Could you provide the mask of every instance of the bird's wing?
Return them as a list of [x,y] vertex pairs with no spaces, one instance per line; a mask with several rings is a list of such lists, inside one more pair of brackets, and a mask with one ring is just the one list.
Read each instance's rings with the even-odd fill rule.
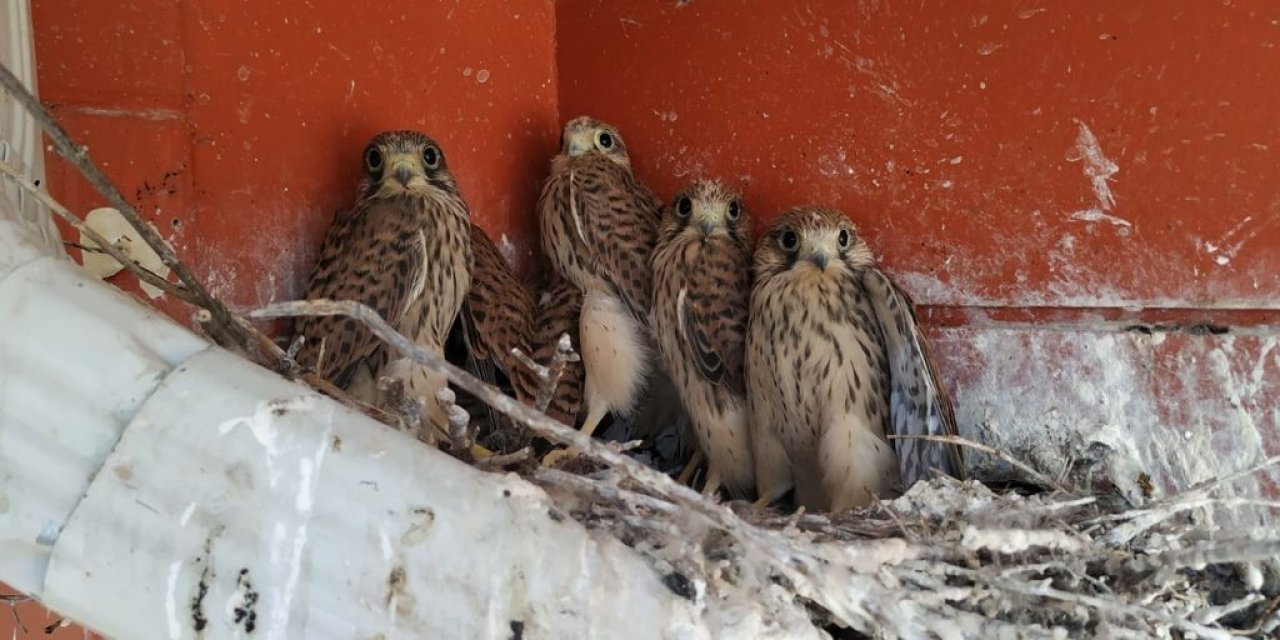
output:
[[573,204],[594,264],[597,276],[611,283],[632,314],[647,325],[652,299],[652,272],[649,261],[657,240],[661,203],[631,175],[630,171],[600,156],[580,171],[573,189]]
[[[553,274],[551,279],[543,289],[537,307],[534,325],[534,359],[544,365],[550,362],[555,354],[560,336],[567,333],[575,350],[579,350],[579,322],[583,300],[582,293],[570,282],[557,274]],[[582,361],[578,360],[566,363],[546,411],[547,415],[573,427],[582,407],[585,372]]]
[[[511,384],[515,398],[530,402],[537,388],[522,384],[530,379],[524,372],[525,367],[511,354],[516,347],[528,355],[532,304],[527,288],[515,276],[510,266],[484,231],[475,224],[470,224],[470,241],[474,260],[469,289],[453,329],[466,355],[461,360],[465,369],[488,384],[501,388],[504,379]],[[505,451],[522,445],[526,439],[520,429],[509,419],[486,404],[476,401],[466,408],[485,414],[487,428],[486,441]]]
[[471,243],[474,259],[471,286],[466,299],[465,308],[474,329],[472,337],[477,357],[489,359],[508,375],[521,364],[512,356],[512,349],[518,348],[528,356],[530,349],[530,340],[533,306],[528,289],[516,276],[498,249],[482,229],[473,224],[471,228]]
[[679,328],[688,361],[692,362],[707,380],[724,386],[739,395],[745,395],[744,360],[750,290],[749,258],[745,248],[734,243],[715,247],[705,247],[702,253],[704,259],[697,276],[712,285],[697,291],[681,290],[677,297]]
[[[935,366],[925,339],[921,332],[911,299],[877,268],[870,268],[865,271],[863,281],[883,333],[890,370],[890,407],[891,427],[894,435],[958,435],[952,404]],[[928,479],[931,468],[936,468],[954,477],[964,478],[963,456],[956,445],[915,439],[894,439],[894,445],[898,454],[905,489],[910,488],[917,480]]]
[[[363,203],[349,216],[335,222],[327,233],[317,264],[308,282],[305,293],[305,299],[353,300],[369,306],[394,327],[398,325],[412,301],[421,294],[422,286],[414,286],[421,278],[424,263],[425,239],[419,223],[420,215],[407,209],[417,204],[410,201],[392,201],[379,199]],[[362,362],[377,352],[382,343],[362,324],[348,316],[303,317],[296,323],[296,332],[305,338],[297,357],[299,364],[311,367],[324,378],[343,389],[348,385]]]

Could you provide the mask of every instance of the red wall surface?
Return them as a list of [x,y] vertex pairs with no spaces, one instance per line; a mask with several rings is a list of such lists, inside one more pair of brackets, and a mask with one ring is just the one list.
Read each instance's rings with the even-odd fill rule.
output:
[[[1204,2],[807,0],[607,0],[418,2],[355,11],[350,3],[205,0],[33,0],[41,97],[216,292],[242,308],[296,296],[333,211],[350,203],[364,141],[379,129],[423,128],[440,139],[477,219],[526,270],[534,262],[533,205],[563,120],[587,112],[621,127],[639,175],[665,197],[694,177],[720,176],[743,187],[756,224],[765,225],[785,206],[813,201],[840,207],[853,217],[890,271],[921,304],[966,434],[1009,446],[1082,434],[1135,452],[1161,487],[1173,489],[1280,451],[1280,348],[1280,6],[1271,0]],[[86,211],[100,202],[72,170],[50,157],[49,186],[73,210]],[[1125,331],[1137,322],[1222,324],[1227,335]],[[1275,475],[1244,490],[1277,494]],[[162,303],[182,320],[190,311]]]
[[[641,175],[665,195],[698,174],[720,176],[742,185],[758,222],[767,223],[782,207],[807,202],[835,204],[852,216],[884,259],[926,305],[999,306],[1278,308],[1280,223],[1280,6],[1267,0],[1190,3],[1080,1],[1065,3],[1018,1],[897,2],[872,0],[629,2],[562,0],[557,7],[561,114],[593,113],[622,127]],[[1115,200],[1101,203],[1094,174]]]
[[[352,203],[364,145],[378,130],[418,128],[438,138],[477,221],[500,237],[507,234],[513,256],[526,265],[532,256],[534,224],[529,215],[559,132],[554,65],[554,16],[551,1],[508,3],[494,0],[404,4],[365,11],[342,2],[306,9],[294,1],[147,0],[139,2],[33,1],[41,97],[123,190],[168,235],[213,290],[236,305],[249,306],[297,296],[333,212]],[[50,187],[73,209],[86,210],[100,201],[72,169],[54,159],[49,170]]]

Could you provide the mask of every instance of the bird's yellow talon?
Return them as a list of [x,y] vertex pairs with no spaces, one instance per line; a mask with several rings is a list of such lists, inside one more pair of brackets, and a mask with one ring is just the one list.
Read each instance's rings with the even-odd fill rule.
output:
[[704,459],[702,452],[698,449],[693,455],[686,466],[678,477],[677,482],[682,485],[688,486],[692,481],[698,468],[702,463]]
[[570,449],[557,449],[550,452],[543,457],[540,463],[542,467],[554,468],[564,460],[573,458],[580,454],[576,450]]

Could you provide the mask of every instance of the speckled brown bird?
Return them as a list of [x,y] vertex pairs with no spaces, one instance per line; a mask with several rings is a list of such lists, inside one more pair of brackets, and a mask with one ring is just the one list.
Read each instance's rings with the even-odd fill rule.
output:
[[657,345],[689,416],[698,445],[709,463],[704,493],[714,493],[722,483],[731,495],[742,496],[754,491],[754,467],[751,451],[744,367],[751,270],[750,225],[740,194],[717,181],[699,181],[682,190],[664,210],[658,243],[653,256],[654,288],[653,321]]
[[892,497],[936,468],[959,478],[964,466],[957,447],[913,440],[887,440],[887,434],[956,434],[956,427],[950,401],[937,375],[909,298],[882,273],[862,237],[843,213],[817,206],[787,210],[760,240],[755,253],[746,363],[758,492],[764,504],[795,488],[797,503],[811,509],[832,511],[869,504],[874,496]]
[[585,371],[585,417],[582,428],[589,435],[608,412],[625,415],[633,410],[645,388],[653,357],[649,321],[653,278],[649,262],[656,239],[661,203],[632,173],[627,147],[615,127],[590,118],[580,117],[565,124],[561,144],[538,202],[543,248],[555,269],[583,293],[579,349]]
[[[538,390],[537,375],[512,354],[515,348],[527,355],[531,353],[534,305],[529,289],[515,274],[510,265],[483,229],[473,223],[470,227],[470,239],[474,260],[471,284],[457,319],[466,352],[464,368],[491,385],[499,386],[502,377],[511,385],[512,395],[531,406]],[[468,409],[484,411],[487,416],[486,441],[502,451],[514,450],[528,443],[528,434],[501,414],[482,403],[471,403]],[[459,399],[466,395],[459,391]]]
[[[444,340],[469,288],[473,261],[469,237],[469,213],[437,142],[416,131],[389,131],[377,135],[365,146],[359,199],[352,210],[336,217],[328,231],[316,266],[306,286],[306,299],[353,300],[368,305],[398,330],[428,349],[442,354]],[[424,368],[388,350],[365,326],[347,317],[305,317],[296,322],[296,333],[306,338],[297,356],[299,363],[308,366],[339,387],[369,401],[376,400],[375,380],[385,375],[405,381],[407,391],[422,401],[435,425],[445,424],[434,394],[446,381]]]
[[[552,269],[541,289],[536,306],[533,327],[533,339],[534,359],[541,364],[552,362],[561,335],[568,334],[576,352],[580,343],[579,334],[579,325],[582,306],[582,293],[578,288]],[[583,400],[583,387],[586,374],[581,358],[574,361],[566,362],[557,386],[546,409],[547,415],[569,426],[576,426]]]

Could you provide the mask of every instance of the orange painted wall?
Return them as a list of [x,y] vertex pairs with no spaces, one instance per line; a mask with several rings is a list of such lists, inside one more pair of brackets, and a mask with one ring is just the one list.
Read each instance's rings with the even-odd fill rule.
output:
[[[348,3],[320,3],[307,9],[293,1],[146,0],[128,3],[87,0],[34,0],[33,5],[41,97],[122,188],[177,245],[212,289],[239,306],[296,296],[333,211],[351,204],[364,144],[378,130],[418,128],[438,137],[476,220],[499,237],[506,233],[516,258],[527,265],[534,247],[530,212],[558,135],[554,62],[554,14],[551,0],[510,4],[495,0],[404,4],[357,11]],[[53,160],[48,179],[55,193],[74,209],[84,210],[100,202],[68,165]]]
[[[766,223],[784,206],[817,201],[841,207],[859,223],[873,247],[923,304],[970,307],[1184,307],[1280,309],[1280,7],[1269,0],[1206,2],[1011,1],[899,2],[888,0],[730,0],[675,2],[561,1],[558,6],[560,102],[564,117],[588,112],[620,125],[642,176],[666,196],[695,175],[721,176],[743,186],[757,221]],[[1105,180],[1115,204],[1103,209],[1076,140],[1085,127],[1097,141],[1100,152],[1119,169]]]
[[[639,175],[665,197],[693,176],[722,176],[744,187],[756,223],[765,224],[785,205],[823,201],[850,213],[889,268],[925,308],[945,377],[954,383],[967,424],[1002,399],[981,395],[994,387],[1014,396],[1056,383],[1065,386],[1050,408],[1085,424],[1112,419],[1089,394],[1073,396],[1066,384],[1096,375],[1097,344],[1112,345],[1143,376],[1124,378],[1171,429],[1152,440],[1181,437],[1184,424],[1232,435],[1215,417],[1239,410],[1258,414],[1259,447],[1280,454],[1280,427],[1266,410],[1280,401],[1280,391],[1256,382],[1280,375],[1275,346],[1280,305],[1280,6],[1270,0],[1207,2],[807,0],[562,0],[399,3],[361,11],[339,2],[192,0],[33,0],[41,97],[216,292],[241,308],[296,296],[331,214],[351,201],[362,145],[378,129],[420,127],[439,138],[478,221],[496,237],[506,236],[523,267],[533,263],[533,205],[563,119],[586,112],[613,122],[626,135]],[[1132,343],[1103,320],[1248,324],[1253,335],[1231,342],[1218,370],[1209,354],[1221,345],[1184,334],[1158,344]],[[53,194],[77,211],[100,203],[72,170],[51,157],[48,178]],[[1256,380],[1248,393],[1218,389],[1215,376]],[[1231,453],[1235,437],[1217,436],[1211,447]],[[1021,360],[989,346],[1025,346]],[[168,301],[161,304],[182,320],[189,311]],[[12,631],[0,611],[0,638]]]

